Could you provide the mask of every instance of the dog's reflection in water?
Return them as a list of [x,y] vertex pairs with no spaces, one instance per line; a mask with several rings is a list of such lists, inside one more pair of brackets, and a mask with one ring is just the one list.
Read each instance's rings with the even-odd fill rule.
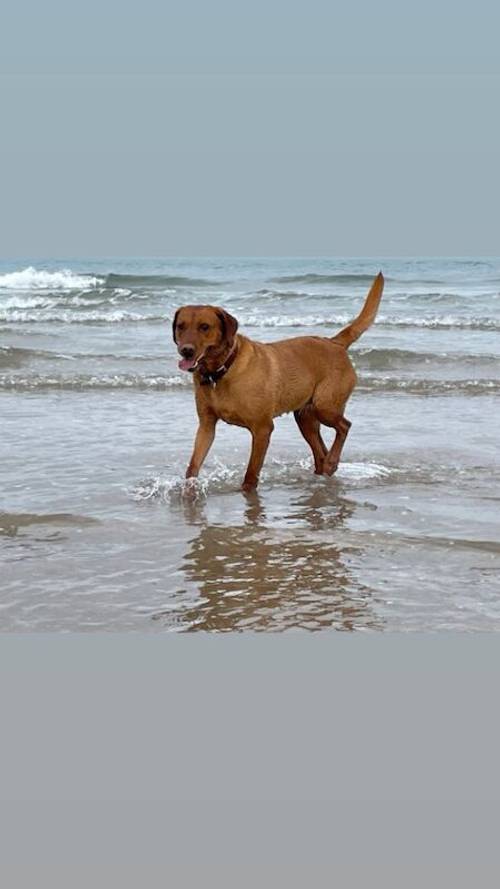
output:
[[182,568],[187,582],[196,592],[196,600],[186,601],[186,588],[175,596],[177,607],[173,610],[156,614],[154,618],[180,630],[191,631],[280,631],[295,628],[318,630],[329,627],[346,630],[365,628],[381,629],[381,622],[373,615],[370,591],[355,579],[347,563],[348,551],[336,544],[336,536],[358,505],[318,487],[312,492],[293,500],[287,514],[280,515],[279,526],[268,517],[259,495],[254,492],[246,496],[245,522],[239,526],[208,524],[190,507],[186,513],[186,519],[198,525],[199,530],[184,558]]

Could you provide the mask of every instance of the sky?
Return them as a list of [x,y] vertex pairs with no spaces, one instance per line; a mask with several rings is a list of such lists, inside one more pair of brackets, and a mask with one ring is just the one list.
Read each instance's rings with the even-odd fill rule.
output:
[[296,2],[219,0],[71,2],[21,0],[3,5],[0,17],[0,257],[307,255],[340,256],[456,255],[499,255],[500,59],[498,48],[500,8],[492,3],[422,2]]

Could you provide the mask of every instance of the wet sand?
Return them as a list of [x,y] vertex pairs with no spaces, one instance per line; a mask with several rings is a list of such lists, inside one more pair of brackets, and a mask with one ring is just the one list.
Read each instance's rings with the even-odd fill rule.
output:
[[[0,515],[0,549],[2,564],[2,629],[7,630],[241,630],[344,629],[381,630],[500,629],[500,547],[495,533],[499,505],[495,437],[484,429],[483,418],[495,409],[489,397],[475,397],[465,423],[452,399],[414,399],[407,396],[358,394],[352,401],[353,436],[336,479],[315,478],[305,447],[290,418],[279,419],[258,494],[245,496],[238,490],[250,445],[246,432],[222,426],[204,475],[193,493],[181,479],[196,425],[191,393],[95,396],[91,404],[78,394],[23,398],[25,440],[18,440],[19,395],[3,396],[2,466],[8,473],[4,495],[12,507]],[[12,470],[19,464],[13,441],[24,451],[22,478]],[[441,429],[429,437],[432,418],[440,417]],[[383,419],[392,416],[390,429]]]

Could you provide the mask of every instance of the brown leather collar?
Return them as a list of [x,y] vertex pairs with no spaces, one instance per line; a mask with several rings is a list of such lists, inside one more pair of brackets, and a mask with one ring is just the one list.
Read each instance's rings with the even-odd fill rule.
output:
[[234,362],[238,353],[237,343],[235,344],[222,365],[219,368],[212,372],[204,372],[200,370],[200,381],[201,385],[210,385],[215,386],[219,380],[223,378]]

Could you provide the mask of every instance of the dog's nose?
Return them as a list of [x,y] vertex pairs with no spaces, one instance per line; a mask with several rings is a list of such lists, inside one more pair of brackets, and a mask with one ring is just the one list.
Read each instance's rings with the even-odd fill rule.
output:
[[180,349],[180,353],[183,357],[187,359],[191,359],[194,355],[195,353],[195,347],[191,345],[185,345]]

